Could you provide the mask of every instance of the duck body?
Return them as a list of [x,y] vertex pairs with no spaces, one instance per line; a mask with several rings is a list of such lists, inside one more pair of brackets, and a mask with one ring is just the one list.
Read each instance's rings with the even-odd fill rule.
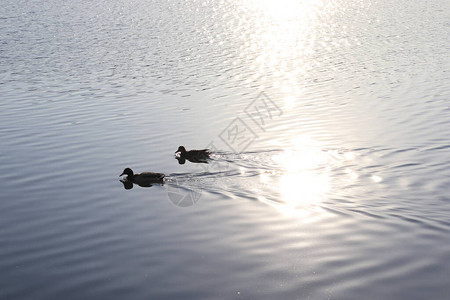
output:
[[120,176],[127,175],[126,180],[127,181],[137,184],[140,186],[147,187],[151,186],[152,183],[157,183],[161,184],[165,182],[164,181],[165,176],[163,173],[145,172],[138,174],[134,174],[134,173],[130,168],[126,168]]
[[210,158],[211,152],[207,149],[197,150],[193,150],[187,151],[184,146],[179,146],[178,150],[174,153],[179,153],[179,158],[191,161],[192,162],[206,162],[206,160]]

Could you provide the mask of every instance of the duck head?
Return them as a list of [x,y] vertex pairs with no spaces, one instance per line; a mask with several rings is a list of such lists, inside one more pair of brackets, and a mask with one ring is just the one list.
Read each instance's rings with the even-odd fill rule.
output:
[[119,177],[125,175],[126,175],[130,178],[134,176],[134,175],[133,171],[129,168],[125,168],[122,174],[120,175],[119,176]]
[[182,154],[187,152],[184,146],[179,146],[177,151],[175,153],[181,152],[180,153]]

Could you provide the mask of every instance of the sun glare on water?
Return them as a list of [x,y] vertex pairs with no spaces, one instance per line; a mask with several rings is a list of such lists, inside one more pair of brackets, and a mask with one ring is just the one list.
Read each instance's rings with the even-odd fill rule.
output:
[[[249,48],[242,48],[244,57],[248,57],[252,64],[252,70],[257,71],[263,88],[268,90],[279,102],[281,108],[287,112],[301,104],[304,90],[299,80],[306,78],[311,70],[311,59],[317,47],[317,40],[321,30],[323,19],[326,19],[333,9],[333,2],[325,2],[321,0],[251,0],[239,2],[251,25],[251,32],[248,36]],[[281,153],[272,158],[281,170],[277,176],[277,184],[275,193],[279,194],[281,199],[273,201],[261,195],[258,199],[263,202],[276,207],[285,214],[302,215],[313,209],[320,209],[320,204],[331,188],[330,164],[332,159],[329,152],[323,151],[324,146],[308,136],[300,136],[292,139],[291,146]],[[267,181],[268,174],[263,174],[259,177],[262,183]]]
[[[323,151],[320,144],[308,137],[302,136],[292,140],[291,146],[281,153],[273,157],[273,161],[277,163],[280,167],[281,173],[277,182],[276,189],[282,199],[275,203],[266,199],[264,196],[258,199],[275,207],[285,214],[295,216],[303,216],[313,210],[320,209],[320,203],[330,189],[331,184],[330,181],[329,167],[331,160],[329,154]],[[260,180],[265,180],[263,176]]]
[[296,100],[302,95],[302,90],[297,81],[298,77],[307,76],[311,69],[310,58],[314,53],[317,42],[317,35],[322,15],[328,13],[329,8],[325,9],[325,4],[320,0],[283,0],[279,1],[267,0],[252,0],[239,2],[250,22],[251,33],[247,37],[249,48],[243,48],[243,55],[253,63],[252,69],[256,70],[264,88],[274,89],[279,99],[284,99],[284,109],[290,109],[296,105]]

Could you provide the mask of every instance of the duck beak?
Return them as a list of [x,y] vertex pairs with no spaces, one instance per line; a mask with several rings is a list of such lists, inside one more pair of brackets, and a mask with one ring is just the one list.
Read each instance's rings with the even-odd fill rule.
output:
[[123,176],[125,173],[123,173],[119,175],[119,177]]

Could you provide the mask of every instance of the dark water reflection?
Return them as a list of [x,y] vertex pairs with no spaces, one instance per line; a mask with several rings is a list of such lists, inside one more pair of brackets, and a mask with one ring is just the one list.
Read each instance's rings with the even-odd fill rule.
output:
[[[448,3],[444,0],[383,2],[363,1],[195,1],[81,1],[62,5],[57,1],[7,1],[0,7],[0,177],[2,196],[0,203],[0,299],[8,299],[364,299],[446,299],[450,293],[448,281],[450,254],[450,143],[449,71],[448,48]],[[166,173],[166,183],[144,188],[121,183],[117,176],[123,168]],[[172,152],[180,145],[213,150],[212,160],[179,163]]]

